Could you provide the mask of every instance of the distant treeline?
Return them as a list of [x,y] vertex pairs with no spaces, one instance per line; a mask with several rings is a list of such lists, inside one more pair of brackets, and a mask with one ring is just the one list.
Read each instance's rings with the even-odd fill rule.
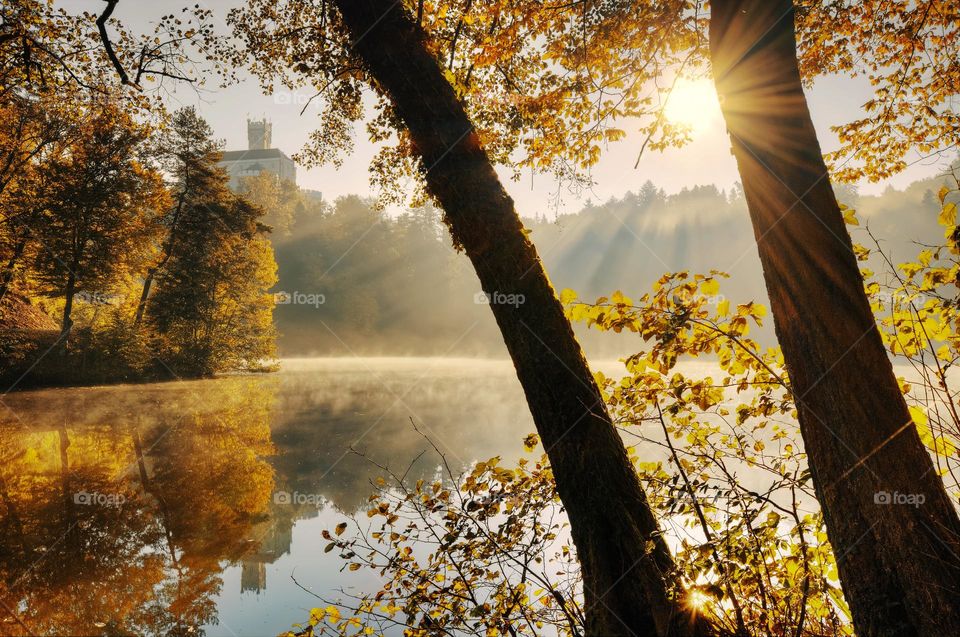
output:
[[[393,217],[375,208],[372,200],[347,195],[330,205],[312,205],[279,215],[290,220],[287,232],[275,232],[273,237],[279,270],[278,304],[275,312],[281,355],[421,354],[442,355],[506,355],[500,336],[466,256],[455,252],[438,210],[428,205]],[[705,273],[714,268],[730,273],[717,300],[767,302],[753,234],[740,188],[724,191],[712,186],[698,186],[669,195],[648,181],[637,191],[601,204],[589,203],[578,213],[524,219],[557,291],[570,287],[587,300],[619,290],[636,298],[649,290],[662,273],[683,270]],[[854,188],[838,187],[839,201],[853,208],[894,257],[906,258],[917,252],[912,242],[940,238],[936,218],[939,208],[935,194],[942,180],[928,178],[900,191],[891,189],[879,196],[858,196]],[[634,336],[581,331],[579,335],[590,355],[617,356],[635,351]],[[772,343],[772,324],[757,336]]]

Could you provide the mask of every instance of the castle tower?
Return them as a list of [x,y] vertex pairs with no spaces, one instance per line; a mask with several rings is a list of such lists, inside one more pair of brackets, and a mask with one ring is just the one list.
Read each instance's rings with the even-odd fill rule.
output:
[[265,119],[261,120],[251,120],[247,119],[248,133],[248,146],[249,150],[262,150],[272,148],[272,124]]
[[296,167],[293,161],[279,149],[273,147],[272,138],[272,124],[266,118],[254,120],[247,118],[248,149],[224,151],[218,164],[227,171],[230,177],[229,187],[235,191],[239,190],[242,178],[259,175],[263,172],[271,173],[281,180],[296,182]]

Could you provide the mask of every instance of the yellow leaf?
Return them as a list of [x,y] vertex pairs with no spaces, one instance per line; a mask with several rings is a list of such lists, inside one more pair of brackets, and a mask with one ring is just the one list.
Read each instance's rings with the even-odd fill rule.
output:
[[626,297],[619,289],[612,294],[610,299],[612,303],[617,304],[632,305],[632,300],[628,297]]
[[341,522],[341,523],[337,525],[335,529],[335,534],[340,535],[345,531],[347,527],[347,523],[345,522]]
[[922,427],[926,425],[928,421],[927,417],[924,411],[920,408],[916,406],[909,406],[909,412],[913,421],[918,427]]
[[718,303],[717,308],[717,315],[721,317],[728,317],[730,304],[729,300],[724,299]]
[[951,202],[944,205],[938,217],[938,222],[944,226],[951,226],[956,225],[957,211],[957,207],[955,203]]
[[938,193],[938,197],[942,205],[944,202],[946,197],[949,193],[948,187],[944,185],[940,189]]
[[856,211],[851,208],[847,208],[843,207],[842,209],[843,219],[846,224],[854,226],[859,226],[859,222],[856,216]]
[[564,289],[560,295],[560,301],[563,305],[567,305],[571,303],[577,299],[577,293],[570,289]]
[[703,281],[700,286],[701,293],[707,296],[714,296],[718,294],[720,289],[719,282],[711,278]]
[[527,451],[531,451],[535,448],[539,441],[538,435],[531,433],[525,437],[523,442],[525,447]]

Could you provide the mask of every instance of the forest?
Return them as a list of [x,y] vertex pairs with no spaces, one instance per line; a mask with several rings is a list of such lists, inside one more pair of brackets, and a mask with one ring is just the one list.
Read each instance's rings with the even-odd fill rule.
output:
[[[472,270],[460,259],[446,237],[439,209],[429,206],[408,209],[395,216],[377,210],[375,199],[347,196],[319,206],[289,206],[290,233],[272,233],[279,279],[275,289],[323,295],[323,304],[278,304],[274,310],[280,356],[330,353],[375,355],[444,354],[466,325],[476,325],[454,351],[461,356],[506,356],[498,330],[486,307],[474,303],[479,284]],[[666,271],[709,272],[714,265],[731,262],[730,253],[741,257],[714,301],[768,302],[741,191],[722,192],[713,186],[697,186],[669,195],[648,181],[635,192],[600,203],[590,203],[575,213],[522,217],[534,243],[547,247],[542,257],[557,290],[572,289],[587,298],[597,298],[621,287],[629,293],[642,294]],[[933,244],[942,240],[943,228],[936,221],[941,208],[937,195],[945,180],[933,178],[914,182],[906,188],[865,197],[848,188],[837,195],[882,239],[885,252],[898,263],[916,257],[918,242]],[[633,345],[616,335],[573,324],[577,337],[588,355],[614,358]],[[756,327],[754,336],[766,347],[777,344],[770,323]],[[880,274],[887,269],[878,254],[865,263]],[[657,259],[648,258],[644,245],[657,245]]]
[[[941,637],[960,634],[960,419],[955,368],[960,362],[960,6],[951,0],[230,0],[181,6],[176,0],[2,0],[0,21],[0,635],[537,635],[675,637]],[[298,183],[262,167],[236,174],[224,161],[226,118],[268,96],[279,107],[277,127],[296,130]],[[249,158],[274,153],[267,120],[255,137],[248,112]],[[349,190],[356,168],[366,172],[368,191]],[[724,153],[703,159],[703,139],[713,139]]]
[[51,384],[205,375],[236,368],[254,368],[269,362],[273,352],[272,301],[265,292],[276,282],[276,268],[263,219],[265,211],[250,200],[267,194],[253,179],[246,197],[228,190],[226,173],[217,167],[218,147],[206,122],[192,108],[175,112],[163,132],[154,132],[111,103],[62,110],[21,95],[13,96],[4,115],[9,124],[4,199],[4,271],[0,290],[9,336],[3,339],[3,378],[10,389],[22,383]]

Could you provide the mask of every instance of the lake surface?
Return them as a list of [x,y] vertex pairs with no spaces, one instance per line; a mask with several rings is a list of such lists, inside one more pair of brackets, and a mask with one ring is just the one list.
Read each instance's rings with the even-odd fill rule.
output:
[[[334,599],[339,588],[373,589],[373,574],[343,572],[336,552],[324,553],[322,533],[364,506],[379,470],[372,462],[403,470],[429,445],[411,421],[439,447],[455,469],[499,454],[509,463],[523,453],[522,438],[534,428],[510,362],[473,359],[288,359],[277,374],[155,384],[35,391],[6,395],[0,403],[0,591],[0,634],[86,635],[91,634],[274,635],[307,618],[310,608],[323,604],[304,588]],[[431,450],[411,466],[411,479],[435,477],[440,458]]]
[[[431,358],[286,359],[279,373],[166,383],[20,392],[0,397],[0,635],[147,635],[274,636],[307,619],[310,609],[353,592],[380,590],[373,570],[346,571],[335,550],[327,554],[321,533],[365,509],[382,466],[407,474],[410,481],[436,479],[442,458],[430,447],[435,443],[454,472],[499,454],[507,467],[524,454],[522,439],[535,428],[509,361]],[[680,364],[691,375],[708,375],[717,370],[711,362],[689,362]],[[740,480],[761,492],[767,475],[745,470]],[[612,378],[622,375],[623,365],[610,361],[592,365]],[[659,449],[637,447],[642,458],[663,457]]]

